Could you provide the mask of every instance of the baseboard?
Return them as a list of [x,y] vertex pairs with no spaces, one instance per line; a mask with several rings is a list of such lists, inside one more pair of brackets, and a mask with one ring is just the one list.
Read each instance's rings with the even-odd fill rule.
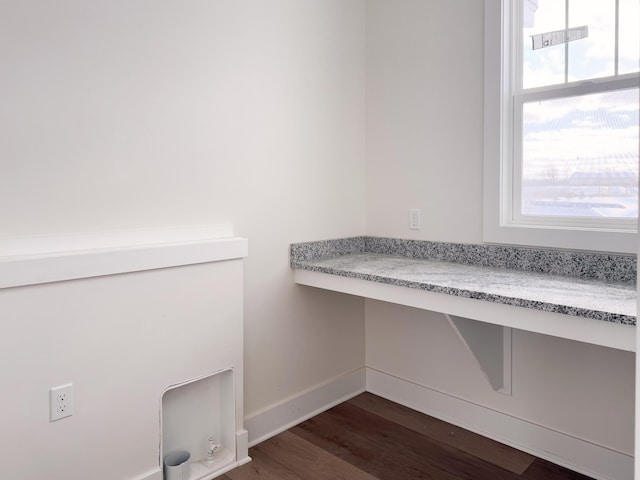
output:
[[366,390],[392,401],[461,427],[588,476],[598,480],[633,480],[634,460],[633,456],[612,450],[603,446],[514,417],[376,370],[367,367],[366,372]]
[[[365,391],[369,392],[482,435],[598,480],[633,480],[634,457],[609,449],[603,446],[514,417],[370,368],[361,368],[319,385],[245,419],[244,426],[248,433],[248,447],[253,446]],[[157,470],[137,480],[162,480],[162,472]],[[251,461],[247,456],[244,461]]]
[[236,433],[236,457],[238,462],[238,466],[240,466],[250,462],[252,460],[248,455],[248,431],[244,428]]
[[137,480],[162,480],[163,478],[163,473],[161,469],[157,469],[152,472],[146,474],[142,476],[137,478]]
[[[223,469],[216,471],[216,476],[219,476],[239,466],[249,463],[251,459],[247,454],[248,449],[246,445],[247,439],[247,430],[241,430],[236,433],[236,445],[237,461],[230,464]],[[163,474],[162,470],[158,468],[141,476],[136,478],[136,480],[163,480]]]
[[306,420],[365,391],[366,377],[366,371],[363,367],[319,385],[276,405],[262,411],[244,420],[244,427],[249,433],[249,447],[253,446]]
[[[237,467],[247,463],[252,460],[248,457],[244,458],[244,463],[237,462],[233,462],[229,464],[225,467],[215,472],[216,478],[236,468]],[[141,477],[138,477],[137,480],[163,480],[163,474],[162,470],[158,469]],[[204,478],[211,478],[211,476],[207,476],[209,477]]]

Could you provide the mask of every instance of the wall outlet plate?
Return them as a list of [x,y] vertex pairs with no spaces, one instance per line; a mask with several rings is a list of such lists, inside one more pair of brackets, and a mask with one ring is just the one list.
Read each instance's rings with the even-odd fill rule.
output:
[[421,228],[420,210],[418,209],[410,209],[409,212],[409,229],[418,230],[422,229]]
[[49,390],[50,420],[52,422],[72,415],[74,410],[73,391],[73,384],[68,384],[58,387],[54,387]]

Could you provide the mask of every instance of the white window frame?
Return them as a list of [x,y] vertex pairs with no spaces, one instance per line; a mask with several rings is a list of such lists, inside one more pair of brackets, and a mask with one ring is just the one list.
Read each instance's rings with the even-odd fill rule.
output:
[[[515,104],[511,95],[512,83],[516,81],[514,68],[518,46],[513,43],[512,25],[514,0],[485,0],[484,91],[484,186],[483,237],[485,242],[492,243],[624,253],[636,253],[638,246],[637,228],[630,230],[622,223],[613,222],[607,227],[586,226],[580,221],[565,225],[543,225],[532,222],[526,224],[513,222],[513,191],[512,187],[513,169],[516,162],[512,161],[514,147],[513,118],[522,107],[523,97]],[[568,84],[566,91],[575,94],[586,94],[594,91],[594,85]],[[638,86],[638,76],[624,79],[629,87]],[[542,99],[547,93],[544,88],[535,93]],[[616,79],[616,88],[621,88],[620,79]]]

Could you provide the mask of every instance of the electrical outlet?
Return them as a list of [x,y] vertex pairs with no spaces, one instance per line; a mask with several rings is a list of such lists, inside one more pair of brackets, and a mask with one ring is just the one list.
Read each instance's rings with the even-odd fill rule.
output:
[[72,415],[74,410],[73,393],[73,384],[68,384],[62,386],[51,388],[49,392],[50,408],[50,421],[52,422]]
[[421,228],[420,210],[418,209],[410,209],[409,212],[409,228],[415,230],[420,230]]

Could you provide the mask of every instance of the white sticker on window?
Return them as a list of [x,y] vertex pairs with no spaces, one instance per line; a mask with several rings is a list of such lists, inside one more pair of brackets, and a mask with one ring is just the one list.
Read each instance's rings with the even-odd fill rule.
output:
[[532,49],[534,50],[548,47],[559,44],[577,40],[588,37],[588,25],[561,30],[560,30],[534,35],[531,36],[532,40]]

